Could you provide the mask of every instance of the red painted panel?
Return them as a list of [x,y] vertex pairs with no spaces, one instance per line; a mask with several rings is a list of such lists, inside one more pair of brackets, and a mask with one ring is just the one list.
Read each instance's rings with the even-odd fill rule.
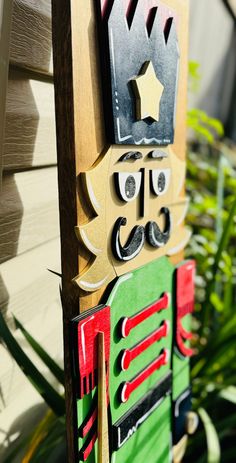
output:
[[77,329],[78,347],[79,377],[80,375],[80,398],[83,398],[84,395],[90,393],[97,384],[96,374],[98,361],[98,355],[97,336],[98,332],[104,332],[105,336],[105,356],[106,364],[109,365],[110,347],[110,307],[106,306],[82,319],[78,323]]

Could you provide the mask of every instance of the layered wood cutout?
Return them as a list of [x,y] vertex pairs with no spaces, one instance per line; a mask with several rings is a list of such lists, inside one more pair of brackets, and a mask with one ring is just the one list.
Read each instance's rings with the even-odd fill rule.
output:
[[136,120],[146,119],[158,122],[160,113],[160,103],[164,88],[156,76],[154,68],[152,62],[145,63],[141,72],[139,76],[132,80],[133,87],[136,99]]
[[[111,142],[118,144],[139,144],[167,145],[173,143],[178,82],[179,51],[175,13],[166,8],[159,2],[154,2],[159,6],[146,8],[148,2],[140,1],[133,1],[115,0],[111,8],[109,2],[102,2],[102,47],[104,55],[105,46],[108,42],[108,56],[104,63],[103,72],[106,76],[108,68],[110,72],[107,77],[110,81],[110,86],[105,80],[104,91],[104,98],[107,115],[108,137]],[[111,95],[108,93],[111,87]]]
[[109,447],[105,445],[108,440],[107,406],[109,401],[108,389],[109,373],[110,339],[110,307],[106,306],[99,306],[87,313],[72,320],[73,352],[77,394],[79,399],[92,394],[98,385],[98,393],[90,403],[90,407],[82,424],[78,425],[80,437],[86,439],[79,453],[80,460],[86,461],[93,450],[95,443],[98,437],[99,455],[98,463],[109,461],[105,456],[104,452],[109,456],[109,452],[104,449]]
[[[175,296],[175,268],[168,257],[178,253],[187,245],[190,233],[183,225],[188,203],[184,193],[185,167],[185,130],[187,63],[187,3],[182,0],[165,0],[166,6],[157,0],[102,0],[102,16],[99,0],[88,2],[80,0],[53,0],[55,76],[57,121],[62,253],[62,295],[64,319],[67,422],[69,454],[68,461],[94,463],[107,461],[119,463],[129,462],[142,463],[148,459],[152,463],[170,463],[173,403],[187,386],[178,380],[173,363],[174,355],[181,366],[189,363],[189,358],[178,358],[173,351]],[[79,313],[79,317],[72,322],[73,348],[69,321]],[[74,225],[79,242],[74,237]]]
[[[110,451],[114,456],[116,463],[124,463],[134,457],[140,463],[147,454],[152,462],[157,463],[158,444],[165,442],[165,463],[169,461],[172,410],[171,399],[172,386],[171,357],[173,334],[173,282],[174,266],[164,257],[119,278],[114,285],[105,306],[98,306],[72,321],[72,327],[74,342],[74,368],[77,391],[77,412],[79,435],[79,460],[91,462],[108,462],[108,438]],[[137,439],[143,442],[143,447],[137,454],[135,444],[136,440],[131,438],[137,433]],[[99,363],[99,347],[98,340],[102,338],[104,348]],[[107,430],[107,416],[110,424],[109,437]],[[141,285],[145,280],[145,292]],[[149,437],[152,428],[153,438]],[[105,448],[105,454],[100,454]],[[122,364],[127,367],[122,369]]]
[[138,152],[131,150],[129,146],[125,147],[112,146],[89,171],[80,176],[80,181],[88,200],[88,205],[94,218],[76,228],[78,238],[91,253],[92,258],[84,272],[75,278],[75,282],[84,290],[90,292],[100,289],[103,285],[107,284],[116,276],[135,269],[161,256],[176,254],[186,246],[191,234],[183,225],[188,205],[188,200],[182,193],[185,176],[185,162],[180,160],[170,148],[161,148],[157,149],[140,147]]
[[113,442],[114,450],[120,449],[127,441],[139,428],[149,417],[151,415],[167,396],[171,394],[172,380],[172,376],[171,371],[143,398],[136,404],[121,418],[114,424],[113,429]]

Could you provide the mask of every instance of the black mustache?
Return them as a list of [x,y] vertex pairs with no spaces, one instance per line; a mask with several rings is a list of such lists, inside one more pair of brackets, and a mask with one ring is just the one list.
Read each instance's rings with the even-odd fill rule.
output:
[[120,240],[120,230],[121,226],[125,226],[127,222],[127,219],[123,217],[118,218],[114,226],[112,237],[112,247],[113,253],[116,258],[121,261],[127,261],[131,260],[138,255],[141,251],[144,245],[146,239],[151,246],[155,248],[163,247],[169,241],[171,232],[171,215],[169,209],[164,207],[160,210],[160,214],[165,215],[165,224],[164,229],[162,232],[156,222],[150,220],[145,227],[140,225],[134,227],[131,232],[125,245],[122,247]]

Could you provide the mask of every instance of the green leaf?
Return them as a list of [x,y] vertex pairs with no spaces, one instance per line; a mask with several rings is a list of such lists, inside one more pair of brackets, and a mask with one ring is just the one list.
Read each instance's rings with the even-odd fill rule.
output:
[[234,404],[236,404],[236,387],[234,386],[230,386],[225,389],[222,390],[219,394],[220,397],[233,403]]
[[210,301],[214,307],[218,312],[222,312],[224,308],[224,306],[217,293],[213,292],[214,293],[211,293],[210,297]]
[[210,322],[209,315],[210,307],[209,301],[210,303],[211,294],[214,288],[216,277],[219,270],[220,260],[221,262],[223,252],[226,250],[231,236],[232,231],[235,225],[234,220],[236,213],[236,197],[231,207],[231,209],[220,240],[212,268],[212,279],[210,283],[207,288],[205,300],[205,306],[203,317],[202,332],[206,326],[209,326],[209,320]]
[[14,318],[16,328],[20,329],[20,330],[32,348],[37,354],[44,363],[49,369],[50,371],[61,384],[64,385],[64,372],[54,360],[47,353],[30,334],[23,326],[18,320],[15,316]]
[[215,428],[211,419],[205,410],[206,409],[200,408],[198,411],[199,415],[201,419],[206,433],[207,445],[208,449],[207,462],[210,463],[220,463],[221,453],[219,440],[216,429]]
[[60,416],[64,415],[65,411],[65,404],[64,400],[58,393],[50,384],[38,370],[24,352],[15,339],[11,333],[1,313],[0,314],[0,336],[3,340],[12,356],[14,358],[18,365],[34,387],[36,389],[56,415]]

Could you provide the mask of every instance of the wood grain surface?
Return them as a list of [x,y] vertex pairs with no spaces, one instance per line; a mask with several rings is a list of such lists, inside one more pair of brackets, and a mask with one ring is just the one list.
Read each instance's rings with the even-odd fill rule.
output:
[[[105,289],[89,295],[79,293],[79,288],[73,285],[72,279],[84,270],[92,256],[80,247],[75,236],[74,227],[88,220],[83,199],[83,194],[77,187],[77,178],[80,172],[88,170],[107,146],[107,142],[105,137],[98,44],[98,35],[95,20],[95,2],[91,0],[52,0],[53,45],[57,128],[57,143],[59,178],[59,193],[61,236],[62,278],[62,298],[64,313],[64,335],[66,378],[67,434],[68,450],[68,462],[76,462],[77,450],[77,443],[74,438],[74,430],[76,426],[76,420],[72,397],[74,392],[71,377],[71,370],[72,366],[69,351],[70,342],[68,321],[79,313],[98,304]],[[187,35],[188,3],[184,0],[166,0],[165,3],[172,9],[176,10],[179,21],[179,37],[181,52],[180,82],[177,106],[177,126],[175,130],[175,141],[173,148],[181,159],[185,159],[186,115],[187,49]],[[178,256],[172,260],[180,260]]]
[[104,333],[99,331],[98,336],[98,463],[109,463],[109,444],[108,421],[108,413],[107,396],[106,373],[105,354]]

